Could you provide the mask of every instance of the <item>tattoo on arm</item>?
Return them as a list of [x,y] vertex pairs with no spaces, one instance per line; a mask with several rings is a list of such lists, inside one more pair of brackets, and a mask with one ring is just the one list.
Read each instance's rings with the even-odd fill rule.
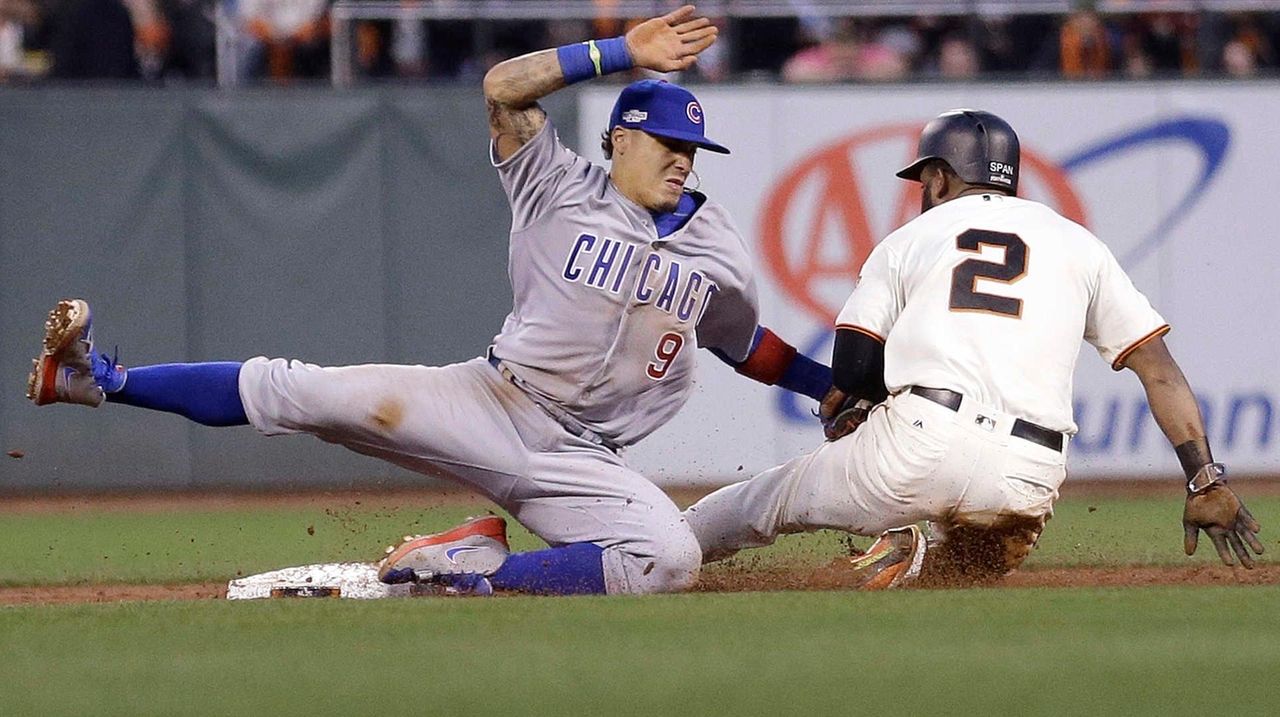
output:
[[1186,475],[1189,480],[1205,465],[1213,462],[1212,455],[1206,438],[1199,438],[1182,443],[1175,447],[1175,452]]
[[491,135],[497,149],[499,160],[505,160],[533,138],[546,122],[546,115],[540,106],[535,103],[528,108],[516,110],[489,99],[487,102]]
[[545,123],[546,114],[536,101],[564,86],[564,79],[555,50],[544,50],[508,60],[496,66],[486,75],[484,84],[491,138],[495,141],[499,159],[504,160],[535,136]]

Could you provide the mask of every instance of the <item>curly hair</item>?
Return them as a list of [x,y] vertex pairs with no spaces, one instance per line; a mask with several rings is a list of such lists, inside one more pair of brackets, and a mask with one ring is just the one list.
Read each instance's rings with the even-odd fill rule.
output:
[[610,131],[606,131],[601,133],[601,147],[606,160],[611,160],[613,155],[614,147]]

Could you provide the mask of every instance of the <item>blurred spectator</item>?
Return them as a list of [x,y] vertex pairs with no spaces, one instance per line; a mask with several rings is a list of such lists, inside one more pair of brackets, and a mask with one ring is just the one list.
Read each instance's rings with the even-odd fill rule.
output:
[[894,25],[884,29],[867,28],[861,33],[862,39],[854,60],[854,78],[859,80],[880,81],[892,81],[905,79],[910,71],[909,54],[914,44],[900,34],[900,26]]
[[160,0],[160,7],[170,31],[170,40],[163,71],[166,76],[179,76],[189,78],[214,78],[216,70],[215,58],[216,32],[214,18],[218,0]]
[[140,76],[134,48],[135,32],[129,12],[119,0],[69,0],[55,20],[51,46],[53,60],[52,73],[56,78],[71,79],[134,79]]
[[1141,16],[1137,20],[1145,30],[1143,34],[1143,49],[1151,64],[1152,69],[1158,73],[1191,75],[1197,73],[1199,65],[1195,52],[1195,16],[1191,14],[1158,13],[1153,15]]
[[422,20],[402,18],[395,21],[392,26],[391,56],[398,77],[426,77],[428,70],[426,52],[426,26]]
[[909,68],[907,58],[899,48],[887,41],[884,33],[874,30],[868,39],[869,31],[850,18],[843,18],[835,24],[830,37],[793,55],[782,67],[782,78],[789,82],[828,82],[848,80],[886,81],[906,78]]
[[14,75],[26,75],[33,72],[24,50],[28,29],[37,25],[40,20],[40,12],[31,0],[0,0],[0,82]]
[[[976,68],[1003,73],[1028,69],[1028,60],[1023,53],[1023,49],[1015,40],[1016,33],[1011,24],[1013,19],[1003,16],[982,16],[974,25],[970,34],[971,46],[976,52]],[[959,33],[947,36],[956,37]],[[976,34],[976,40],[972,39]]]
[[[879,18],[834,18],[806,11],[804,1],[796,3],[793,17],[717,18],[722,38],[682,79],[713,82],[753,76],[797,82],[896,81],[920,76],[970,81],[991,72],[1053,75],[1074,79],[1212,75],[1249,76],[1274,70],[1280,62],[1275,49],[1280,41],[1280,0],[1274,12],[1139,11],[1152,5],[1127,4],[1132,11],[1100,14],[1091,0],[1082,0],[1078,9],[1065,17],[1019,12]],[[215,75],[215,8],[222,8],[240,31],[239,67],[244,78],[267,76],[282,82],[295,77],[327,77],[329,64],[329,0],[0,0],[0,78],[37,74],[51,65],[57,78],[209,78]],[[362,77],[473,81],[498,61],[545,46],[557,46],[584,36],[617,36],[633,21],[620,13],[620,0],[593,0],[593,16],[567,20],[386,19],[354,22],[351,60]],[[678,6],[680,0],[654,0],[658,8]]]
[[722,82],[731,78],[732,74],[731,60],[733,53],[733,47],[734,39],[731,33],[725,32],[728,22],[726,18],[712,18],[713,23],[718,27],[720,34],[715,44],[697,56],[697,60],[693,67],[684,74],[694,79],[707,82]]
[[1131,28],[1124,35],[1121,41],[1121,48],[1120,69],[1124,76],[1131,79],[1142,79],[1150,77],[1154,70],[1154,65],[1145,48],[1143,32],[1135,28]]
[[240,27],[251,38],[249,72],[254,75],[264,75],[276,82],[283,83],[297,77],[322,77],[328,74],[328,49],[329,31],[328,0],[238,0],[238,16]]
[[140,74],[147,79],[155,79],[161,75],[168,52],[171,37],[170,28],[154,0],[122,0],[127,10],[134,29],[134,53],[139,65]]
[[1064,20],[1059,33],[1060,49],[1060,66],[1062,75],[1069,79],[1097,79],[1105,77],[1109,73],[1111,56],[1110,41],[1106,28],[1098,14],[1091,9],[1082,9],[1074,12]]
[[825,39],[820,39],[815,43],[798,51],[783,64],[781,71],[782,78],[788,82],[802,83],[815,82],[828,82],[853,79],[855,75],[855,63],[859,47],[852,23],[846,20]]
[[1142,36],[1143,48],[1154,70],[1162,72],[1180,72],[1183,68],[1181,43],[1174,20],[1169,14],[1160,14],[1143,18],[1138,18],[1138,22],[1145,28]]
[[938,66],[938,73],[941,78],[952,80],[962,80],[975,79],[979,74],[981,70],[980,62],[977,50],[968,38],[956,34],[943,40],[939,49]]
[[1234,78],[1244,78],[1254,76],[1257,72],[1257,63],[1255,53],[1244,41],[1237,39],[1232,39],[1223,47],[1221,63],[1224,74]]
[[[1249,62],[1253,65],[1255,70],[1258,65],[1276,66],[1276,55],[1271,42],[1261,28],[1256,15],[1240,13],[1232,17],[1233,25],[1233,34],[1231,40],[1226,43],[1227,46],[1233,42],[1239,43],[1248,54]],[[1226,64],[1226,48],[1224,44],[1223,53],[1223,71],[1238,77]],[[1239,49],[1232,52],[1239,53]]]

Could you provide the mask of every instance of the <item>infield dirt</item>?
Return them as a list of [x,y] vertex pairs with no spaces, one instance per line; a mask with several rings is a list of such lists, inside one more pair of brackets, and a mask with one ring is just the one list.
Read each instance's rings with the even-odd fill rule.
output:
[[[32,514],[73,513],[78,511],[165,512],[188,510],[234,510],[259,507],[323,507],[338,510],[355,506],[373,509],[385,506],[400,510],[477,504],[477,495],[464,491],[427,490],[384,492],[362,491],[334,491],[303,493],[124,494],[57,496],[8,496],[0,504],[0,512]],[[1263,563],[1253,570],[1215,565],[1164,566],[1028,567],[1005,577],[992,588],[1136,587],[1153,586],[1280,585],[1280,564]],[[844,568],[846,560],[838,558],[823,567],[782,568],[775,565],[763,565],[750,558],[733,560],[706,568],[694,591],[709,592],[849,590],[854,588],[852,572]],[[226,585],[223,581],[175,584],[94,584],[0,587],[0,604],[68,604],[170,600],[209,600],[225,598]],[[1145,481],[1110,481],[1106,482],[1068,484],[1062,492],[1071,498],[1160,497],[1179,500],[1179,486]],[[1244,490],[1251,495],[1280,495],[1279,479],[1249,479]],[[703,491],[689,490],[674,494],[678,503],[687,504],[699,497]]]

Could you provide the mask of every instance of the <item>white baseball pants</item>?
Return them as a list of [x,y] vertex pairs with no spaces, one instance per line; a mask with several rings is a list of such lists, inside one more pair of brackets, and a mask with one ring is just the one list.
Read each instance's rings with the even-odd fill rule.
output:
[[1009,435],[1015,418],[965,399],[957,412],[906,391],[877,406],[857,431],[750,479],[715,491],[684,512],[702,547],[705,562],[726,558],[739,550],[771,544],[777,535],[827,528],[868,536],[923,520],[988,526],[1007,515],[1039,517],[1050,515],[1057,490],[1065,478],[1065,449],[1061,452]]
[[306,433],[425,475],[459,481],[483,493],[551,546],[588,541],[602,547],[606,590],[611,594],[677,591],[693,585],[699,570],[701,553],[691,529],[673,502],[654,484],[626,466],[617,454],[569,433],[482,358],[443,367],[388,365],[322,367],[289,360],[258,357],[246,362],[240,372],[239,390],[250,424],[266,435]]

